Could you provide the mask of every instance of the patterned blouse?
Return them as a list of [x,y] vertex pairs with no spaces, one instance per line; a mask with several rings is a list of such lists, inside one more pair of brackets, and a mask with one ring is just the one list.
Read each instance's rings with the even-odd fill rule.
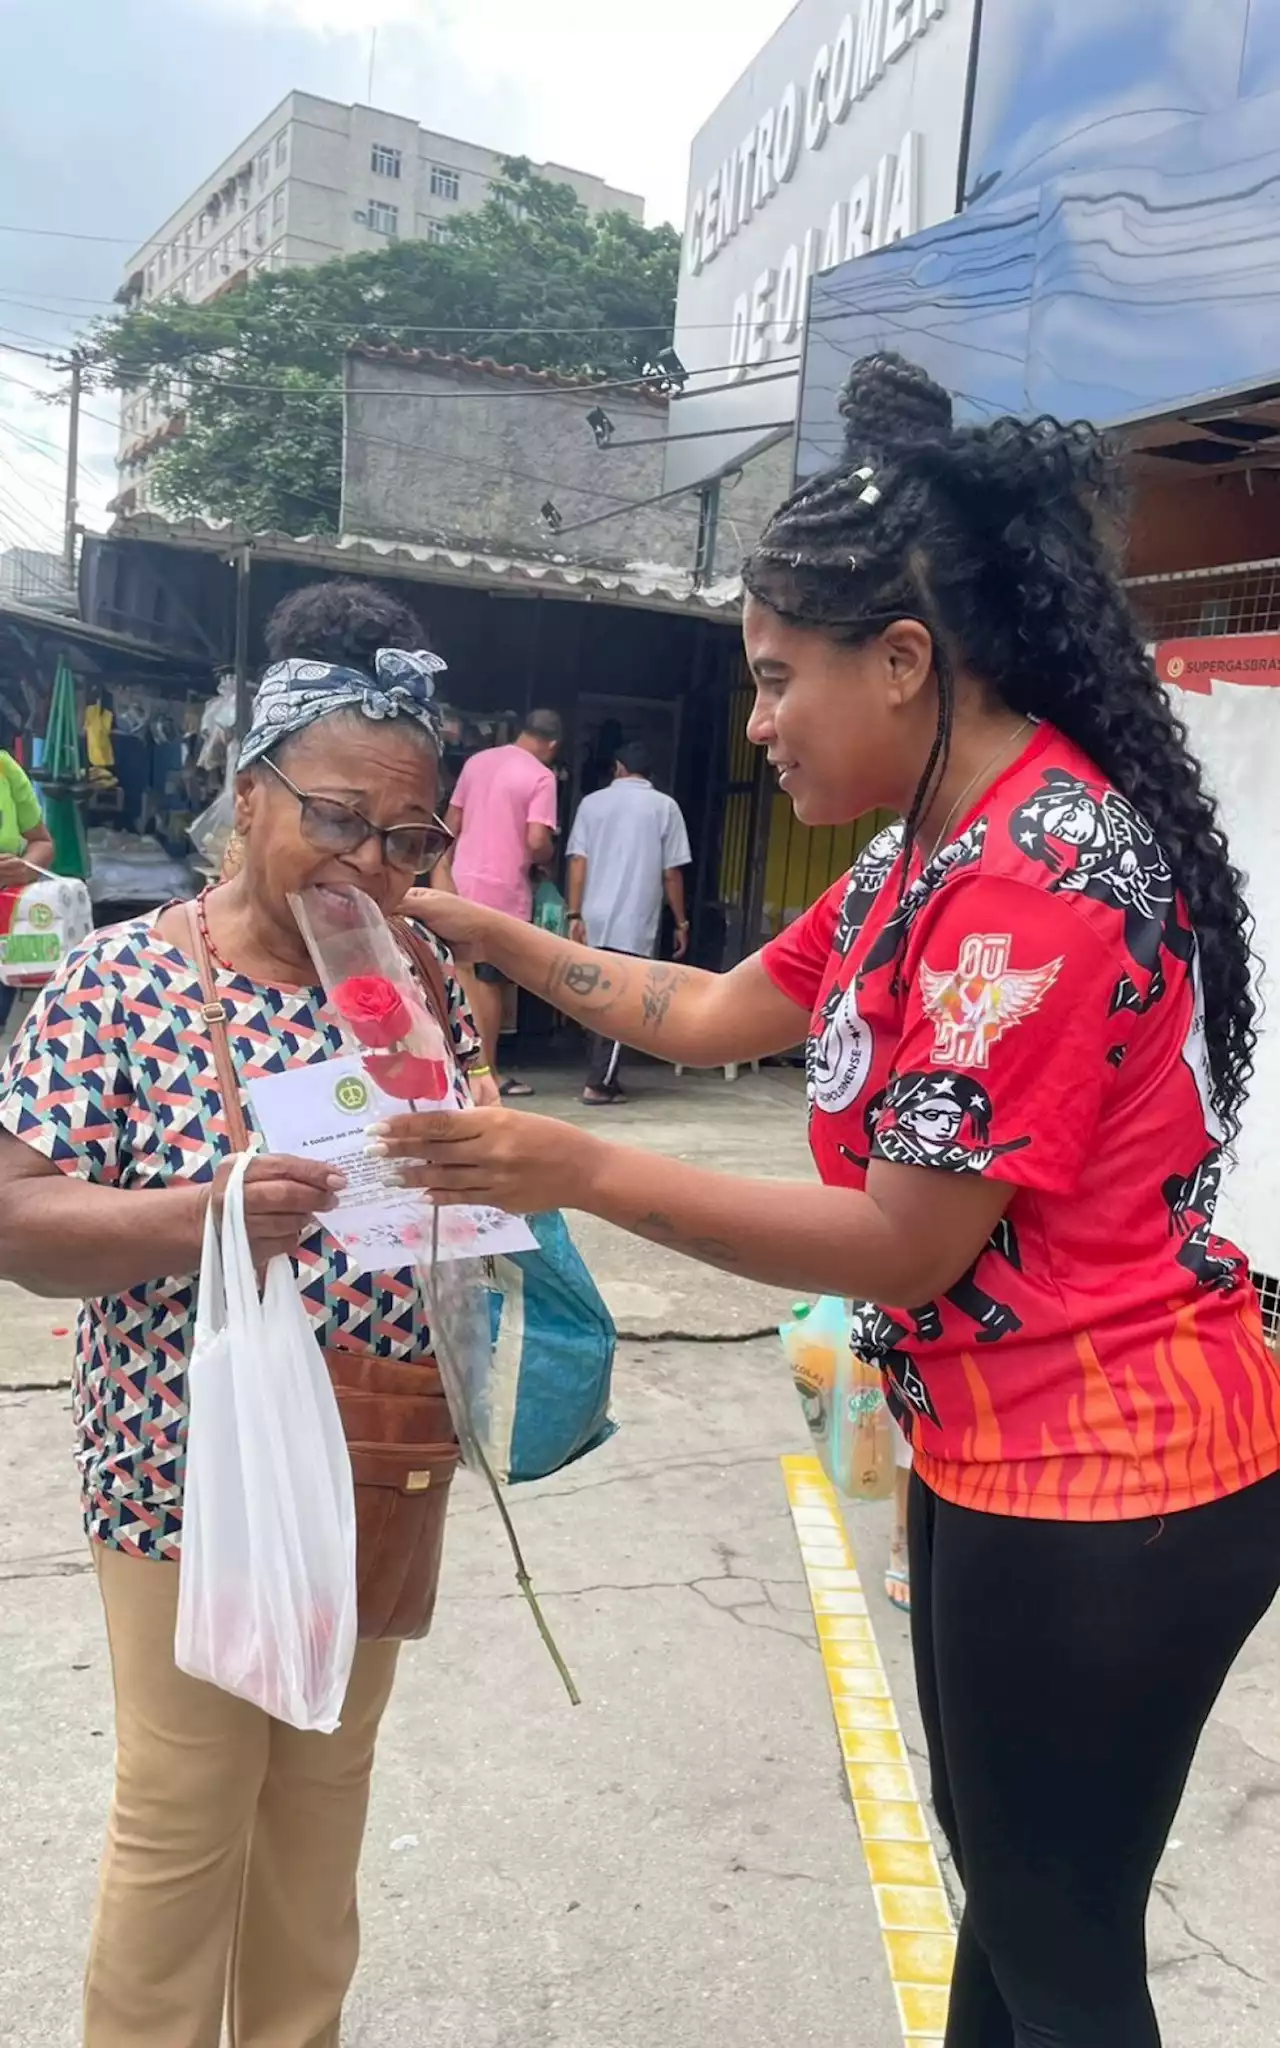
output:
[[[86,1182],[121,1189],[156,1189],[181,1181],[208,1181],[230,1149],[196,967],[144,918],[103,931],[75,952],[36,1005],[0,1071],[0,1126]],[[179,1552],[187,1417],[185,1369],[194,1334],[195,1274],[144,1283],[124,1294],[85,1302],[78,1321],[74,1401],[86,1523],[90,1537],[134,1554],[173,1560]],[[371,1274],[356,1267],[320,1226],[303,1239],[294,1267],[320,1343],[410,1361],[431,1348],[422,1294],[413,1270]],[[216,993],[227,1009],[232,1050],[242,1082],[337,1056],[347,1049],[325,1012],[322,988],[272,988],[215,966]],[[474,1029],[456,982],[447,974],[453,1043],[463,1061],[475,1053]]]

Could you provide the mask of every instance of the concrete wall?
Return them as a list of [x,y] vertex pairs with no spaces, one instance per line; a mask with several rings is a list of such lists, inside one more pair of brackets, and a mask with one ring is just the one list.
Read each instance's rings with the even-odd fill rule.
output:
[[[355,354],[348,359],[342,525],[347,534],[434,543],[456,541],[522,555],[557,555],[569,560],[616,565],[650,563],[690,572],[695,561],[700,508],[692,493],[657,506],[641,502],[662,493],[667,408],[625,392],[564,390],[544,383],[447,367],[438,361]],[[715,575],[731,576],[790,486],[790,440],[766,453],[723,486]],[[606,452],[598,448],[586,416],[601,405],[614,424],[615,440]],[[549,498],[563,518],[563,530],[552,534],[541,513]]]
[[[551,533],[539,509],[550,498],[567,528],[661,493],[665,408],[622,393],[565,391],[540,382],[423,366],[409,357],[383,359],[357,354],[348,360],[343,509],[343,531],[370,537],[465,542],[521,555],[556,554],[571,560],[619,563],[644,561],[688,569],[696,548],[697,514],[693,501],[648,507],[578,533]],[[603,405],[617,429],[614,449],[600,451],[586,421],[596,404]],[[619,446],[630,439],[650,443],[629,451]]]

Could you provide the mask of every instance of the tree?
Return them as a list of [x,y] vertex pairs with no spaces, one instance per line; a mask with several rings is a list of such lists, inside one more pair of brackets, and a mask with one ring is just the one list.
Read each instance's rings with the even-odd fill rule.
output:
[[180,413],[181,429],[155,462],[156,495],[174,513],[200,513],[294,534],[337,531],[340,495],[343,355],[352,342],[431,348],[576,375],[630,378],[671,343],[681,242],[670,226],[649,229],[620,212],[591,217],[570,188],[536,175],[526,159],[509,159],[485,206],[459,218],[441,243],[396,240],[383,250],[288,272],[263,273],[199,306],[174,298],[153,301],[96,326],[88,338],[92,375],[121,390],[146,386],[166,409]]

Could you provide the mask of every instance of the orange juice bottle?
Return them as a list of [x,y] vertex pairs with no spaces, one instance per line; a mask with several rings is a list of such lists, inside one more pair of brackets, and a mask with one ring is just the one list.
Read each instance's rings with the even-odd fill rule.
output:
[[797,1303],[793,1311],[793,1321],[781,1328],[780,1333],[807,1423],[820,1457],[828,1471],[832,1421],[832,1400],[837,1368],[837,1347],[830,1335],[824,1331],[821,1317],[815,1319],[811,1304]]

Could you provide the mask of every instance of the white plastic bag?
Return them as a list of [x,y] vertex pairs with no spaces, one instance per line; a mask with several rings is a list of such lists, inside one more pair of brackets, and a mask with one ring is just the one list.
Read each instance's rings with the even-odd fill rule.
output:
[[357,1623],[355,1498],[350,1461],[332,1385],[286,1258],[273,1260],[260,1296],[245,1228],[243,1181],[250,1154],[238,1158],[226,1188],[220,1240],[210,1205],[205,1231],[194,1347],[188,1373],[189,1431],[175,1659],[181,1670],[238,1696],[299,1730],[332,1733],[339,1724],[355,1651]]

